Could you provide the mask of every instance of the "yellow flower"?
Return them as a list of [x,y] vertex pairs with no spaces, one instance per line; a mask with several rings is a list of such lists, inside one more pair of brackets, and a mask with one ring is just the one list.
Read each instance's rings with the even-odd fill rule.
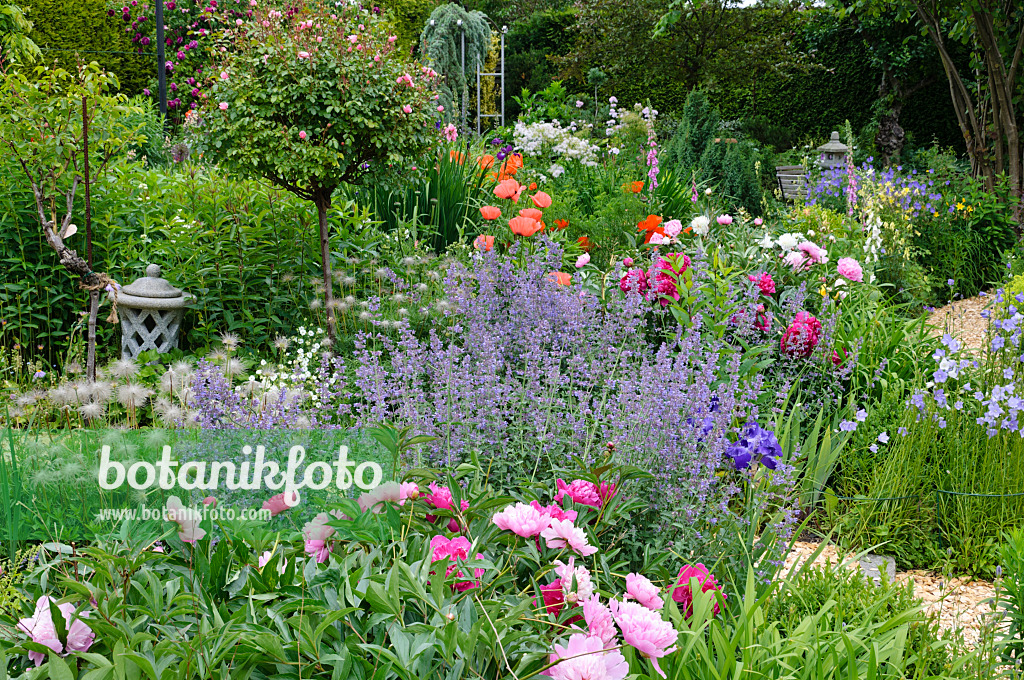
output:
[[956,204],[956,208],[959,210],[965,209],[964,208],[965,206],[963,202],[961,201]]
[[826,286],[822,285],[822,286],[819,291],[822,296],[823,297],[827,298],[828,294]]

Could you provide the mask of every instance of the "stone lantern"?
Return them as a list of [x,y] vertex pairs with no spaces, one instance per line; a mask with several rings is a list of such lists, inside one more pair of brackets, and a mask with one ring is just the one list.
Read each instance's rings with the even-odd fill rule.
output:
[[134,359],[142,352],[153,349],[165,353],[177,347],[179,328],[184,315],[184,308],[193,296],[178,289],[161,277],[161,268],[155,264],[149,264],[145,276],[122,288],[115,297],[111,292],[110,299],[116,301],[122,329],[122,359]]
[[817,165],[823,170],[828,170],[838,168],[845,167],[846,163],[846,155],[851,151],[848,147],[840,141],[839,133],[836,131],[832,131],[830,140],[825,144],[816,149],[819,155]]

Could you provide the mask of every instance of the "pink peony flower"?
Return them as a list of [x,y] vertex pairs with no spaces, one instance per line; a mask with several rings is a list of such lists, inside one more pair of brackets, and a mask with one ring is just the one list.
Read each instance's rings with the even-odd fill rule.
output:
[[619,288],[626,293],[631,293],[645,294],[651,287],[651,285],[646,271],[642,269],[635,269],[625,272],[620,280]]
[[764,272],[758,275],[748,275],[749,280],[756,283],[761,294],[768,296],[773,295],[776,291],[776,286],[771,276],[768,272]]
[[754,324],[755,328],[763,332],[767,332],[770,330],[772,319],[772,314],[765,311],[765,306],[762,304],[758,304],[756,310]]
[[574,502],[598,508],[615,496],[615,485],[602,482],[599,488],[595,483],[585,480],[578,479],[567,485],[562,479],[556,479],[556,486],[558,490],[554,498],[554,503],[561,503],[563,496],[568,495]]
[[[432,557],[432,562],[448,560],[451,564],[446,569],[446,577],[450,576],[452,572],[457,570],[458,561],[469,559],[469,551],[471,547],[469,540],[461,536],[451,539],[441,535],[436,535],[431,539]],[[483,576],[485,569],[476,567],[474,574],[475,581],[463,581],[452,584],[453,590],[461,592],[472,588],[479,587],[480,583],[479,579]],[[456,574],[456,578],[463,578],[463,572],[459,569]],[[483,559],[483,555],[478,553],[475,559]]]
[[657,660],[675,651],[674,644],[678,637],[678,633],[669,621],[664,621],[658,613],[634,602],[611,600],[610,605],[611,612],[622,633],[624,642],[635,648],[642,656],[651,660],[655,669],[662,677],[666,677]]
[[574,606],[591,597],[595,593],[590,573],[584,566],[575,566],[575,557],[570,557],[568,565],[556,559],[554,570],[562,584],[564,600]]
[[812,263],[802,252],[795,250],[788,253],[784,258],[784,263],[795,270],[805,269],[809,269]]
[[680,297],[678,287],[681,274],[689,268],[690,260],[687,255],[678,253],[671,253],[661,258],[654,264],[655,274],[654,291],[663,307],[669,305],[668,298],[678,301]]
[[727,226],[733,223],[733,217],[727,214],[717,216],[717,223],[723,226]]
[[335,529],[327,524],[332,520],[332,516],[339,519],[344,518],[340,511],[333,511],[330,515],[326,513],[320,513],[304,525],[302,532],[305,542],[304,548],[306,553],[312,556],[318,564],[327,561],[330,551],[330,539],[335,533]]
[[420,491],[418,486],[416,483],[408,482],[403,482],[400,486],[400,494],[399,505],[404,505],[406,500],[416,500],[420,495]]
[[[681,605],[685,618],[691,618],[693,611],[693,595],[690,585],[690,579],[696,578],[701,587],[702,592],[713,590],[722,591],[721,587],[703,564],[699,563],[693,566],[688,565],[680,569],[676,585],[671,594],[672,599]],[[714,608],[714,614],[719,613],[719,605],[716,601]],[[727,597],[723,594],[723,598]]]
[[[273,551],[265,551],[258,559],[258,568],[261,570],[269,563],[273,555]],[[278,566],[278,574],[284,574],[288,560],[281,560]]]
[[681,233],[683,228],[681,221],[674,219],[664,223],[663,228],[665,236],[671,239],[676,237]]
[[792,356],[805,358],[811,355],[819,342],[819,336],[821,329],[821,324],[816,318],[804,312],[799,312],[792,323],[785,331],[780,341],[780,348],[783,353]]
[[624,680],[629,673],[629,667],[623,655],[616,649],[606,651],[600,639],[579,633],[573,633],[564,647],[558,644],[553,645],[554,650],[548,660],[552,663],[565,659],[542,673],[558,680]]
[[581,268],[587,265],[590,261],[591,257],[589,253],[584,253],[577,258],[575,265],[576,268]]
[[594,594],[583,602],[584,619],[587,625],[589,635],[600,639],[605,647],[614,646],[614,641],[618,632],[609,608],[601,603],[598,595]]
[[863,271],[860,264],[852,258],[841,258],[837,264],[838,274],[853,282],[863,282]]
[[299,495],[297,491],[293,491],[290,496],[287,502],[284,493],[278,494],[272,497],[263,503],[262,508],[270,511],[272,517],[277,515],[297,505],[299,501]]
[[217,499],[212,496],[208,496],[203,499],[203,505],[208,508],[212,509],[216,508],[217,503]]
[[559,520],[553,519],[550,526],[541,532],[541,536],[545,539],[547,547],[554,549],[567,547],[584,557],[597,553],[597,548],[589,545],[586,534],[581,528],[575,527],[571,520]]
[[361,510],[365,512],[371,509],[374,514],[379,514],[384,511],[383,504],[386,501],[397,503],[403,500],[401,492],[401,486],[398,482],[390,481],[383,484],[379,485],[371,491],[361,494],[357,500]]
[[537,536],[550,525],[551,517],[531,505],[518,503],[506,507],[500,512],[495,514],[491,520],[502,530],[510,531],[522,537],[527,538]]
[[200,512],[192,508],[185,508],[178,496],[171,496],[167,501],[165,513],[168,519],[179,525],[179,537],[183,542],[192,543],[203,538],[206,534],[205,530],[199,527],[202,517]]
[[623,261],[623,265],[628,268],[632,266],[634,262],[632,258],[630,257],[625,257]]
[[220,102],[218,106],[220,110],[224,111],[228,109],[228,105],[229,106],[227,102]]
[[[556,579],[550,584],[540,586],[541,594],[543,599],[545,611],[553,616],[558,617],[564,605],[564,595],[561,581]],[[536,600],[534,600],[534,606],[536,606]]]
[[[20,619],[17,628],[31,637],[33,642],[46,646],[54,652],[63,656],[73,651],[85,652],[90,648],[95,638],[95,633],[87,624],[79,619],[71,620],[76,608],[73,603],[64,603],[57,606],[64,618],[64,627],[67,633],[66,647],[60,643],[49,605],[57,602],[50,596],[41,596],[37,601],[33,616]],[[30,651],[28,655],[38,668],[47,658],[42,652]],[[87,612],[82,612],[79,616],[87,619]]]
[[642,605],[652,610],[660,610],[665,603],[659,595],[659,590],[649,579],[639,574],[631,573],[626,576],[626,593],[623,597],[623,600],[634,599]]
[[[435,481],[428,486],[430,493],[425,495],[424,498],[428,506],[443,510],[453,510],[453,497],[450,490],[446,487],[437,485]],[[448,521],[448,529],[452,532],[457,532],[460,528],[457,519],[453,517]],[[460,506],[462,513],[469,509],[469,504],[466,500],[462,500]],[[435,515],[428,514],[426,517],[427,521],[433,522],[437,519]]]
[[805,254],[812,264],[819,264],[827,261],[827,251],[821,248],[814,243],[809,241],[806,241],[798,244],[797,249]]
[[540,513],[546,517],[550,524],[550,519],[567,520],[576,521],[579,512],[573,510],[564,510],[561,506],[553,504],[546,507],[541,506],[537,501],[532,501],[530,505]]

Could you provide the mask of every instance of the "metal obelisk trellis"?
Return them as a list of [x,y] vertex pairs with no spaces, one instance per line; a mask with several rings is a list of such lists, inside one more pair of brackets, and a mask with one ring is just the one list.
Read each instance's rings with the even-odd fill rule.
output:
[[[481,118],[499,118],[501,127],[505,126],[505,36],[508,30],[507,25],[501,28],[499,72],[493,73],[483,73],[479,61],[476,68],[476,98],[477,106],[476,129],[477,135],[481,135]],[[500,113],[488,114],[482,114],[481,87],[481,77],[500,77]]]

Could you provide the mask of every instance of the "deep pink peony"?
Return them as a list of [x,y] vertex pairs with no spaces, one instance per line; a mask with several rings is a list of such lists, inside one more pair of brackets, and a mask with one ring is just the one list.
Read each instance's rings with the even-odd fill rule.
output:
[[[435,535],[431,540],[432,562],[442,561],[446,560],[450,562],[446,569],[446,578],[456,571],[456,578],[464,578],[463,572],[457,569],[457,562],[469,559],[469,551],[471,547],[469,540],[461,536],[451,539],[441,535]],[[461,581],[453,584],[451,588],[459,592],[478,587],[485,570],[481,568],[474,568],[474,575],[475,581]],[[475,559],[483,559],[483,555],[478,553]]]
[[663,306],[669,305],[668,298],[678,301],[680,297],[678,286],[679,277],[690,267],[691,262],[687,255],[678,253],[670,253],[665,257],[659,258],[654,265],[654,283],[653,288],[657,298]]
[[[443,510],[453,510],[454,499],[449,487],[440,486],[435,482],[431,482],[428,488],[430,493],[423,496],[428,506]],[[460,530],[459,524],[456,518],[452,517],[449,521],[447,526],[449,531],[456,532]],[[461,511],[464,512],[469,509],[469,504],[466,500],[462,500],[460,504]],[[427,514],[426,517],[427,521],[433,522],[438,518],[434,515]]]
[[863,283],[863,271],[861,266],[857,261],[852,258],[841,258],[837,264],[838,274],[852,282]]
[[550,525],[551,516],[532,506],[520,502],[506,507],[500,512],[495,514],[492,519],[493,523],[501,529],[512,532],[522,537],[527,538],[537,536]]
[[658,659],[671,653],[677,649],[674,645],[678,637],[678,633],[669,621],[664,621],[658,613],[634,602],[620,602],[614,599],[609,602],[611,612],[622,633],[624,642],[635,648],[644,657],[650,659],[656,670],[662,677],[667,677],[658,664]]
[[[20,619],[16,628],[32,637],[32,641],[47,647],[57,654],[65,655],[73,651],[85,652],[90,648],[96,634],[85,622],[78,619],[71,621],[76,608],[71,602],[58,605],[58,609],[64,617],[64,626],[67,632],[66,647],[62,645],[57,634],[49,604],[57,602],[50,596],[41,596],[37,601],[33,616]],[[47,658],[42,652],[30,651],[28,655],[38,668]],[[87,612],[81,612],[80,617],[87,618]]]
[[810,356],[818,345],[821,328],[821,323],[814,317],[806,312],[802,311],[797,313],[793,321],[783,334],[780,343],[780,348],[783,353],[792,356],[805,358]]
[[756,283],[761,294],[768,296],[773,295],[776,291],[776,286],[771,276],[768,272],[764,272],[758,275],[748,275],[749,280]]
[[639,574],[631,573],[626,576],[626,593],[623,598],[623,600],[634,599],[642,605],[652,610],[659,610],[664,606],[664,602],[659,595],[659,590],[649,579]]
[[564,647],[558,644],[553,645],[554,650],[548,661],[552,663],[561,659],[566,659],[542,673],[558,680],[624,680],[629,673],[629,668],[624,657],[618,649],[606,650],[599,638],[587,636],[581,633],[573,633]]
[[599,508],[616,494],[615,485],[602,482],[600,486],[590,481],[578,479],[567,485],[562,479],[556,479],[556,486],[558,490],[554,498],[555,503],[561,503],[563,497],[567,495],[575,502],[593,507]]
[[622,291],[626,293],[631,293],[644,294],[652,287],[646,271],[642,269],[633,269],[625,272],[621,278],[619,286]]
[[[712,590],[723,591],[715,578],[701,562],[693,566],[688,565],[680,569],[676,585],[671,594],[673,600],[681,605],[685,618],[691,618],[693,611],[693,595],[690,585],[690,579],[696,578],[703,593]],[[714,614],[719,613],[719,605],[716,601],[714,608]],[[722,592],[723,599],[727,596]]]

